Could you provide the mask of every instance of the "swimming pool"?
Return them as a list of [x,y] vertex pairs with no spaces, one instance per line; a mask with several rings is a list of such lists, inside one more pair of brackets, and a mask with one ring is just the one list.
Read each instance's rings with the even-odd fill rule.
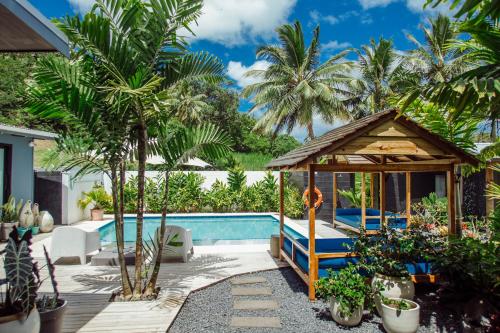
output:
[[[193,238],[193,244],[198,245],[229,244],[260,243],[265,243],[269,242],[270,236],[274,234],[279,234],[279,220],[270,215],[187,215],[183,216],[167,216],[167,224],[180,226],[187,229],[191,229]],[[147,241],[154,236],[155,231],[160,225],[160,217],[145,217],[143,228],[143,239]],[[115,232],[115,226],[114,221],[99,228],[100,236],[101,240],[105,245],[116,241]],[[136,218],[125,218],[124,233],[126,243],[134,243],[136,236]],[[295,237],[300,237],[301,235],[287,226],[285,226],[286,231]]]

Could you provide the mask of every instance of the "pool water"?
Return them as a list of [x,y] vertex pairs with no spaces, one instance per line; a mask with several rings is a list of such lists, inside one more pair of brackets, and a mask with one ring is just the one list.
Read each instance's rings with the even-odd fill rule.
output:
[[[263,243],[268,242],[272,234],[279,234],[279,221],[271,215],[246,215],[242,216],[224,215],[218,216],[171,216],[167,217],[167,225],[176,225],[192,231],[193,243],[197,245],[226,244],[257,243]],[[160,225],[160,217],[145,217],[143,228],[143,240],[148,241],[154,237],[155,231]],[[134,243],[136,236],[136,218],[125,218],[124,229],[125,243]],[[116,241],[115,232],[115,225],[113,221],[99,229],[101,241],[108,244]],[[296,237],[300,237],[300,234],[287,226],[285,226],[286,231]]]

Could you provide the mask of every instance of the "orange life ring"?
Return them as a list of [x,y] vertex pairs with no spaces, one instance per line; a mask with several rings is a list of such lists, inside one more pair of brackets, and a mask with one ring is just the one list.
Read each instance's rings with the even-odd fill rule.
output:
[[[319,208],[321,205],[323,201],[323,197],[322,193],[317,186],[316,188],[315,186],[314,191],[317,197],[317,199],[315,202],[314,206],[315,208]],[[307,207],[309,207],[309,198],[308,200],[309,194],[309,188],[308,188],[304,191],[303,196],[304,202]]]

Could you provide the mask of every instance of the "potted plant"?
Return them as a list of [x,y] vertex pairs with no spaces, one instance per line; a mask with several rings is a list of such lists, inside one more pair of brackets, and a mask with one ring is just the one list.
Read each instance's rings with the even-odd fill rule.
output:
[[420,311],[420,307],[417,303],[410,300],[399,298],[388,298],[381,296],[383,310],[381,315],[384,329],[389,333],[414,333],[419,329]]
[[4,250],[1,252],[4,256],[5,279],[0,280],[0,285],[2,292],[0,306],[0,332],[19,333],[38,333],[40,328],[40,317],[37,309],[35,300],[37,295],[36,293],[40,283],[37,265],[33,260],[30,249],[31,231],[26,232],[21,239],[15,227],[9,236],[8,242]]
[[103,220],[104,210],[110,209],[111,205],[111,196],[107,193],[102,185],[95,184],[91,191],[87,192],[83,192],[84,198],[78,201],[78,203],[81,209],[85,209],[89,204],[93,204],[93,208],[90,210],[91,214],[91,221],[99,221]]
[[[18,226],[19,210],[17,205],[16,207],[16,200],[13,196],[9,196],[8,200],[5,204],[1,206],[1,224],[0,237],[1,241],[7,241],[11,232],[12,232],[13,228]],[[22,206],[22,199],[21,204]]]
[[370,287],[366,282],[364,277],[360,275],[357,268],[353,265],[351,265],[337,272],[330,270],[328,272],[328,277],[322,278],[315,283],[316,293],[318,296],[330,302],[330,312],[334,320],[339,324],[345,326],[356,326],[361,322],[365,300],[370,293]]
[[393,229],[382,227],[379,235],[368,237],[364,231],[361,232],[359,237],[354,244],[354,251],[357,252],[360,258],[360,265],[364,270],[373,275],[371,286],[374,293],[375,304],[380,315],[382,310],[379,294],[388,298],[396,298],[413,299],[415,292],[414,284],[405,264],[413,259],[411,257],[414,253],[411,239],[404,237],[402,233]]
[[54,273],[55,267],[52,262],[44,245],[44,253],[46,261],[46,267],[47,267],[53,291],[53,296],[46,295],[36,300],[37,307],[40,314],[41,324],[40,333],[58,333],[62,332],[63,323],[63,319],[67,306],[67,302],[59,297],[59,292],[57,288],[57,284]]

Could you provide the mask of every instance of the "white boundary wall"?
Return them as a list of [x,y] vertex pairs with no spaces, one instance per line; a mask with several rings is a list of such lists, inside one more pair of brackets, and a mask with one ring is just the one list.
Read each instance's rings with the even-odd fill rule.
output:
[[[202,186],[203,189],[210,189],[213,183],[217,180],[219,180],[227,184],[228,172],[226,171],[191,171],[198,174],[204,177],[204,182]],[[265,178],[266,172],[264,171],[245,171],[247,187]],[[106,191],[111,192],[111,182],[109,177],[105,176],[103,177],[103,181]],[[155,171],[146,171],[146,178],[154,178],[163,172]],[[127,181],[130,177],[137,176],[137,171],[126,171],[126,177]],[[279,172],[272,172],[272,173],[277,181],[279,177]],[[190,171],[180,171],[179,172],[187,173]]]
[[87,207],[84,212],[78,205],[78,201],[83,198],[83,192],[89,192],[96,183],[100,184],[103,183],[103,175],[99,173],[86,175],[75,180],[73,178],[76,172],[72,170],[73,171],[62,173],[62,179],[63,193],[66,192],[62,197],[65,202],[62,203],[63,213],[63,224],[71,224],[82,220],[86,220],[90,219],[90,207]]

